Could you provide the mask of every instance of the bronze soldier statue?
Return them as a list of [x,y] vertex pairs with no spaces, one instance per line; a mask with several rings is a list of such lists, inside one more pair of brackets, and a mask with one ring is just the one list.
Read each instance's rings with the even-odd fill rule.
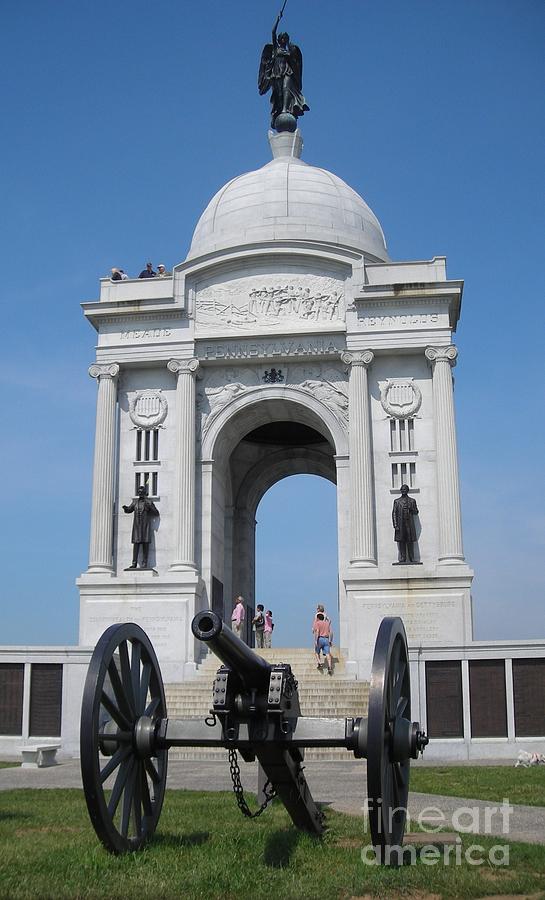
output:
[[133,545],[133,557],[132,564],[127,568],[132,569],[137,569],[138,558],[140,547],[142,548],[142,569],[148,569],[148,562],[149,546],[151,538],[151,527],[150,518],[160,515],[153,502],[147,498],[147,490],[145,486],[141,486],[138,490],[138,498],[129,505],[123,505],[123,509],[125,513],[134,513],[133,525],[131,538]]
[[295,132],[297,125],[296,119],[309,109],[302,92],[302,74],[303,62],[300,48],[290,42],[288,33],[284,32],[277,35],[277,29],[283,14],[283,7],[276,20],[272,33],[272,44],[266,44],[262,52],[258,80],[259,93],[263,96],[271,87],[271,127],[279,131]]
[[410,562],[414,562],[413,553],[413,544],[416,540],[416,531],[414,517],[418,514],[418,510],[416,502],[413,498],[408,496],[409,491],[409,487],[405,484],[400,487],[401,497],[395,499],[393,505],[392,516],[393,526],[395,531],[394,539],[398,546],[398,561],[401,563]]

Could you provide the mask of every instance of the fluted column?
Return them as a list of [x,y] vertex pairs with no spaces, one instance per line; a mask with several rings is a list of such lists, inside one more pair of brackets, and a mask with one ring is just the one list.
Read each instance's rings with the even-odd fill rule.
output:
[[350,366],[349,387],[349,415],[350,419],[349,438],[351,482],[351,531],[352,535],[351,562],[356,565],[369,566],[376,565],[376,548],[374,502],[371,434],[368,383],[368,368],[375,357],[371,350],[354,352],[346,351],[341,354],[342,361]]
[[426,357],[432,366],[436,440],[436,453],[439,529],[439,560],[444,563],[458,563],[464,560],[462,537],[458,470],[452,376],[451,369],[456,363],[458,352],[454,345],[440,348],[428,347],[425,352]]
[[171,359],[167,365],[168,369],[177,376],[177,399],[176,404],[177,426],[176,434],[177,450],[177,484],[175,502],[175,532],[174,559],[170,568],[175,571],[195,569],[195,416],[196,396],[195,383],[199,362],[196,358],[179,360]]
[[118,364],[105,365],[94,364],[89,367],[89,375],[97,379],[98,385],[93,477],[90,548],[88,572],[98,572],[113,573],[113,529],[115,436]]

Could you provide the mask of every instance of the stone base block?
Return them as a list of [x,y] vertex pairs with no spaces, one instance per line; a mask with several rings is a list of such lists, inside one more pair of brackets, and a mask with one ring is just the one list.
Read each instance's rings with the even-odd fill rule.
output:
[[93,647],[107,627],[115,623],[134,622],[143,628],[153,644],[165,683],[185,680],[191,677],[203,652],[199,642],[194,639],[191,630],[191,621],[200,608],[204,584],[196,572],[179,573],[158,577],[149,570],[134,570],[102,583],[95,577],[81,576],[77,583],[80,590],[80,622],[79,641],[80,645]]
[[405,567],[406,577],[401,577],[402,567],[397,570],[401,576],[387,580],[351,573],[344,578],[346,593],[340,603],[341,645],[347,659],[347,672],[356,678],[369,679],[376,637],[382,618],[389,616],[400,616],[404,622],[410,650],[435,642],[462,645],[472,641],[471,571],[467,570],[455,576],[425,577],[412,567]]

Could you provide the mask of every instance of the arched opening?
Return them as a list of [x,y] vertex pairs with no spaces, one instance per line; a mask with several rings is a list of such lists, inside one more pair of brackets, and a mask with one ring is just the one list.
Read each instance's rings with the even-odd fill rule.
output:
[[318,603],[323,603],[332,621],[336,642],[339,635],[338,608],[338,550],[337,543],[336,486],[326,478],[314,475],[301,474],[289,476],[275,483],[262,498],[257,509],[256,546],[256,579],[255,600],[273,611],[275,626],[273,634],[273,647],[312,647],[310,625]]
[[[337,521],[336,508],[344,508],[339,498],[346,494],[345,461],[346,432],[338,418],[310,392],[274,386],[267,394],[247,392],[226,405],[203,430],[201,504],[203,514],[202,551],[202,570],[213,608],[229,619],[233,606],[233,598],[240,594],[245,598],[249,619],[257,602],[276,604],[277,623],[274,645],[311,646],[310,618],[318,601],[328,605],[336,618],[338,601],[338,574],[345,562],[337,554],[338,531],[346,527],[346,523]],[[276,597],[260,597],[256,589],[256,520],[258,507],[267,493],[277,484],[286,497],[284,522],[297,523],[299,533],[306,537],[291,540],[291,555],[295,567],[297,544],[306,555],[298,577],[291,578],[290,597],[299,596],[301,612],[291,622]],[[327,596],[317,595],[320,584],[305,577],[305,570],[316,570],[321,540],[311,538],[310,528],[318,532],[327,521],[327,551],[322,555],[327,561]],[[287,554],[290,541],[283,543],[281,528],[278,524],[278,554]],[[262,506],[261,519],[270,524],[269,507],[274,490]],[[292,476],[306,476],[304,488]],[[298,499],[301,490],[311,496],[310,500]],[[305,515],[306,506],[315,510],[310,518]],[[245,638],[252,644],[252,633],[249,627]]]

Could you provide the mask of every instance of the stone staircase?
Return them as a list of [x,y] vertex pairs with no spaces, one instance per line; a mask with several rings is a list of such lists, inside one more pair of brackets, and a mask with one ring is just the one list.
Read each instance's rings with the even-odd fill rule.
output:
[[[328,676],[325,666],[322,671],[317,670],[313,652],[305,648],[274,648],[254,651],[272,664],[283,662],[289,663],[299,684],[299,696],[302,715],[344,719],[349,716],[367,716],[369,682],[356,680],[345,673],[345,659],[337,652],[333,650],[334,676]],[[199,665],[196,679],[189,681],[165,686],[168,716],[172,718],[203,718],[209,714],[211,703],[211,691],[214,674],[221,663],[211,652]],[[198,748],[189,750],[173,748],[169,753],[169,757],[176,759],[226,759],[226,750],[213,748],[208,749]],[[353,755],[342,749],[319,748],[306,753],[308,759],[351,759]]]

